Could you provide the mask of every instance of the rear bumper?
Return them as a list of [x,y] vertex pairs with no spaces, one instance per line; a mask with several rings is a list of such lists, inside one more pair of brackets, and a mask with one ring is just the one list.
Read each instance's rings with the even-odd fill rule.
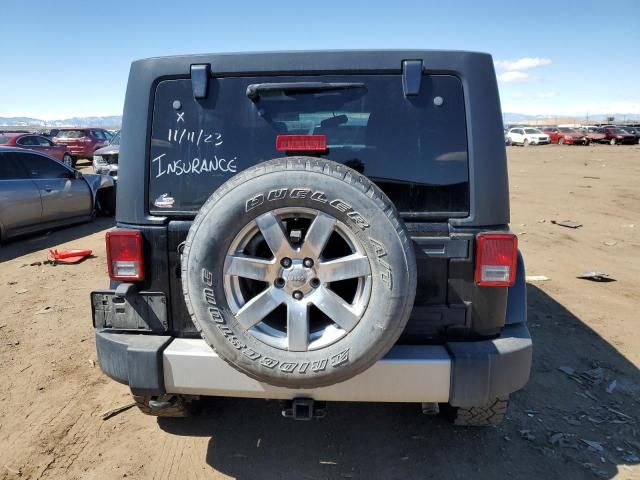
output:
[[301,390],[276,387],[254,380],[232,368],[223,360],[202,339],[185,339],[151,335],[121,334],[98,330],[95,334],[100,367],[109,376],[129,386],[134,394],[158,395],[166,393],[215,396],[281,399],[304,397],[328,401],[397,402],[448,402],[456,406],[469,406],[486,404],[491,398],[507,395],[523,387],[528,380],[531,366],[532,343],[525,323],[506,325],[501,336],[491,340],[467,342],[450,342],[443,346],[413,346],[397,345],[390,350],[385,357],[364,372],[344,382],[327,387]]
[[68,146],[67,150],[71,155],[75,157],[86,158],[93,158],[93,147]]

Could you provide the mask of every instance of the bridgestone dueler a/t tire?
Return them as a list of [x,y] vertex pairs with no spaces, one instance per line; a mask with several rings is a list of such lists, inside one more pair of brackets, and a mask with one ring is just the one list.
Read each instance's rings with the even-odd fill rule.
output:
[[[236,369],[255,379],[277,386],[292,388],[312,388],[326,386],[346,380],[362,372],[382,357],[394,344],[404,329],[412,308],[416,289],[416,260],[411,240],[403,223],[393,205],[383,192],[364,176],[345,166],[331,161],[308,157],[287,157],[264,162],[241,172],[222,185],[205,203],[196,217],[186,240],[182,260],[183,291],[187,307],[194,323],[204,338],[220,357]],[[232,242],[244,227],[261,215],[282,208],[304,208],[316,210],[332,216],[344,224],[359,241],[366,252],[371,268],[371,292],[368,305],[357,325],[348,333],[330,345],[310,351],[291,351],[267,345],[242,328],[230,308],[226,298],[223,282],[225,257]]]
[[465,408],[461,407],[452,407],[448,405],[444,406],[442,410],[443,414],[456,426],[469,426],[480,427],[497,425],[503,421],[508,409],[509,397],[498,397],[490,402],[486,405]]

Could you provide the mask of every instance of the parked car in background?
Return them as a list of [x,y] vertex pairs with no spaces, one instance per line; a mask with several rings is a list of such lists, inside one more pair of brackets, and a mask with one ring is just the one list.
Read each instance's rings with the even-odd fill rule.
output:
[[579,130],[587,136],[591,143],[602,143],[605,138],[605,134],[599,131],[599,127],[595,126],[582,126]]
[[52,128],[50,129],[46,128],[44,129],[38,130],[37,134],[50,138],[52,138],[56,136],[60,129],[58,128]]
[[33,232],[91,220],[95,213],[113,214],[114,198],[113,180],[106,176],[91,174],[85,175],[61,163],[53,157],[15,147],[0,147],[0,241],[16,236]]
[[550,143],[564,144],[573,145],[571,144],[589,145],[591,141],[588,136],[584,133],[568,127],[545,127],[541,130],[550,137]]
[[513,144],[525,146],[531,145],[550,144],[550,136],[535,128],[525,127],[519,127],[517,128],[511,128],[507,135]]
[[69,167],[73,167],[73,159],[71,154],[66,145],[58,145],[42,135],[18,133],[5,133],[0,135],[0,145],[7,146],[24,148],[46,154],[51,156]]
[[627,127],[623,127],[623,130],[630,134],[634,135],[636,139],[636,143],[640,144],[640,127],[634,126],[631,126]]
[[81,158],[92,159],[95,150],[107,145],[111,137],[106,130],[98,128],[62,128],[52,140],[56,143],[64,145],[69,149],[73,158],[73,166],[75,166],[76,161]]
[[118,162],[120,139],[120,132],[117,132],[106,147],[96,150],[93,157],[93,164],[95,173],[100,174],[110,175],[117,181],[118,169]]
[[603,143],[609,143],[610,145],[623,144],[635,144],[637,141],[635,135],[628,132],[620,128],[612,126],[608,126],[606,127],[602,127],[597,130],[600,133],[604,134],[604,138],[600,141]]
[[504,130],[505,146],[509,146],[512,145],[512,142],[508,135],[508,131],[509,130],[505,129]]

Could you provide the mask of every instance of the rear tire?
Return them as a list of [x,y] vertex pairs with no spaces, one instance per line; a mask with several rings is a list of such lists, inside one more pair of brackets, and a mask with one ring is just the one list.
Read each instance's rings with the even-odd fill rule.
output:
[[175,397],[175,403],[172,407],[160,410],[153,410],[149,404],[150,400],[169,400],[173,395],[165,395],[157,397],[132,395],[132,397],[140,411],[146,415],[159,417],[180,418],[191,416],[197,413],[199,400],[195,399],[188,400],[182,397]]
[[522,146],[524,147],[528,147],[529,145],[529,140],[527,139],[526,138],[523,142]]
[[563,138],[559,138],[557,143],[559,144],[557,145],[562,145],[564,144],[564,140]]
[[97,214],[105,216],[113,216],[115,213],[116,204],[115,199],[115,193],[113,188],[102,188],[96,193],[95,210]]
[[614,139],[610,139],[609,144],[613,146],[614,145],[616,145],[616,140]]
[[448,404],[441,407],[441,411],[444,416],[456,426],[466,426],[479,427],[494,426],[500,424],[507,413],[509,401],[509,396],[504,397],[499,397],[491,401],[487,405],[463,408],[464,407],[454,407]]

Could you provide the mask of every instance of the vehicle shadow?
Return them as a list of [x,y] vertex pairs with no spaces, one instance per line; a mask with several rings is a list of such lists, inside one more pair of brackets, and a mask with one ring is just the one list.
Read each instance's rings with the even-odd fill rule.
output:
[[[423,416],[416,404],[365,404],[331,403],[325,419],[297,423],[280,417],[279,402],[271,401],[221,398],[207,402],[202,416],[191,419],[158,419],[159,427],[173,435],[210,437],[205,461],[215,470],[236,479],[274,479],[361,478],[365,479],[486,478],[612,478],[628,469],[638,470],[640,451],[637,398],[640,393],[640,373],[633,364],[568,310],[539,288],[528,284],[529,323],[534,340],[534,362],[531,380],[524,390],[513,395],[509,416],[500,427],[482,429],[454,428],[439,417]],[[570,377],[558,367],[571,367],[575,373]]]
[[113,217],[98,217],[90,222],[65,227],[8,240],[0,246],[0,263],[37,251],[52,247],[75,240],[112,227],[116,224]]

